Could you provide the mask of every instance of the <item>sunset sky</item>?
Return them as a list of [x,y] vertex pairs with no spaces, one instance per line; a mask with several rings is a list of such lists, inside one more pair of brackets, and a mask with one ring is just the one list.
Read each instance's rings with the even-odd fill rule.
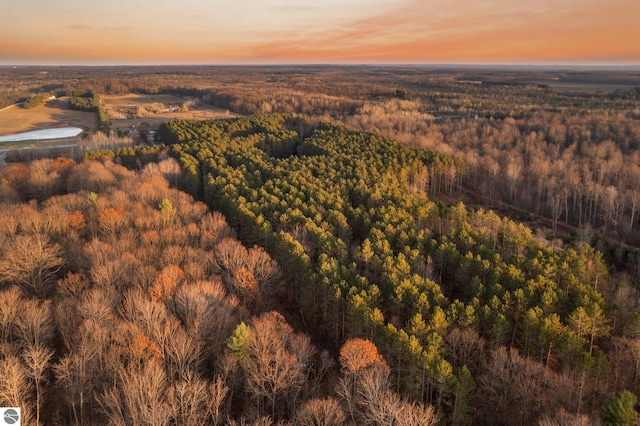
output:
[[0,8],[0,64],[258,64],[289,63],[380,63],[583,64],[640,64],[640,0],[306,0],[121,0],[99,1],[75,0],[2,0]]

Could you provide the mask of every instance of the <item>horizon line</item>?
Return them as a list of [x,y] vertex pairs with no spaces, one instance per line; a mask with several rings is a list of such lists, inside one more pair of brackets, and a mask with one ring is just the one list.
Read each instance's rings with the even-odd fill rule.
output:
[[172,66],[179,67],[285,67],[289,66],[304,67],[354,67],[358,66],[367,67],[448,67],[452,68],[469,67],[494,68],[504,67],[509,68],[628,68],[634,68],[640,71],[640,63],[593,63],[521,63],[511,62],[499,63],[477,62],[460,63],[432,62],[355,62],[351,63],[347,62],[259,62],[253,63],[243,62],[204,63],[166,62],[168,63],[97,63],[93,64],[87,63],[0,63],[0,68],[37,67],[83,67],[87,68],[110,67],[168,67]]

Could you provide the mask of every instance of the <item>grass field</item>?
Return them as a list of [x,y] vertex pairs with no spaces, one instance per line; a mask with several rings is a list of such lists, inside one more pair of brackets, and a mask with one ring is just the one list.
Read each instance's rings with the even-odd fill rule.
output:
[[[189,108],[189,110],[184,112],[175,110],[192,98],[166,94],[145,95],[141,94],[129,94],[125,95],[102,95],[101,98],[104,104],[105,110],[110,118],[111,128],[115,130],[119,130],[126,133],[142,126],[147,126],[151,129],[157,128],[163,122],[176,119],[195,119],[199,120],[232,117],[236,114],[204,104]],[[163,104],[169,111],[151,112],[144,116],[137,116],[139,107],[145,107],[154,104]]]
[[29,109],[25,109],[21,106],[16,106],[0,111],[0,136],[35,130],[41,130],[56,127],[79,127],[88,132],[94,132],[97,128],[97,118],[95,113],[69,110],[67,106],[67,102],[66,98],[48,100],[44,105]]
[[157,94],[153,95],[137,94],[130,93],[125,95],[101,95],[100,98],[104,102],[106,111],[115,110],[123,112],[129,111],[134,113],[138,106],[154,103],[162,103],[168,106],[173,106],[180,105],[189,99],[189,98],[168,94]]

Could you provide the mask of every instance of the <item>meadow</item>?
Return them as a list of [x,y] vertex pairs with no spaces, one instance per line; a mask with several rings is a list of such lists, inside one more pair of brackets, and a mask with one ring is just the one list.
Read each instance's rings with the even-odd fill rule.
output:
[[36,130],[42,130],[54,127],[79,127],[90,133],[97,129],[97,123],[95,114],[87,112],[70,110],[67,105],[67,99],[63,98],[47,100],[44,104],[31,109],[25,109],[19,105],[3,109],[0,113],[0,136]]
[[123,95],[105,95],[101,96],[107,116],[111,119],[111,126],[114,131],[126,133],[142,126],[155,129],[163,122],[176,119],[197,119],[201,120],[219,118],[227,118],[237,115],[228,111],[195,101],[193,97],[186,97],[169,94],[142,94],[128,93]]

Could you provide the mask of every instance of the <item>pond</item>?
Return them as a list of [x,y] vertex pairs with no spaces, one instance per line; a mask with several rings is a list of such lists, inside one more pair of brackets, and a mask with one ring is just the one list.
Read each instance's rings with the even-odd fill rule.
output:
[[0,136],[0,143],[5,142],[12,142],[32,140],[42,140],[66,138],[77,136],[83,132],[83,129],[76,127],[66,127],[62,128],[55,128],[25,132],[14,134],[12,135]]

